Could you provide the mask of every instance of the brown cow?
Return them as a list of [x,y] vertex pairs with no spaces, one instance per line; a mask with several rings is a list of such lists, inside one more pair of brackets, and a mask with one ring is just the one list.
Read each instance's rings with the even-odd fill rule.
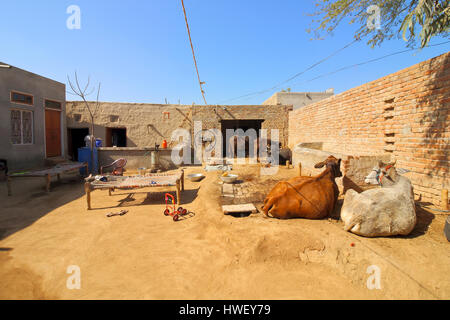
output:
[[331,214],[335,207],[339,193],[338,187],[335,182],[335,178],[343,176],[340,170],[341,159],[337,159],[330,155],[325,161],[316,164],[314,168],[320,168],[326,165],[326,169],[319,175],[312,177],[298,177],[277,183],[266,198],[262,209],[265,215],[277,218],[284,219],[300,217],[302,218],[317,219],[323,218]]

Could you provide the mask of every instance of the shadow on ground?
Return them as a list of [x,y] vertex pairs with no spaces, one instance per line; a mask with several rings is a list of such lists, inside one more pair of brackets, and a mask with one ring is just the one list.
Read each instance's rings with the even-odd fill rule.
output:
[[[149,192],[145,191],[141,192],[125,192],[121,191],[119,192],[113,192],[111,196],[106,196],[111,198],[112,205],[104,207],[92,207],[91,211],[92,210],[96,210],[118,208],[138,206],[145,205],[153,205],[157,204],[161,205],[165,205],[165,194],[168,193],[174,196],[176,202],[176,191],[163,191]],[[180,205],[191,203],[197,198],[198,192],[200,188],[195,189],[186,189],[183,191],[181,191],[181,200]],[[96,193],[95,191],[91,193],[91,197],[95,197]],[[121,197],[121,199],[117,200],[118,197]]]
[[7,196],[7,190],[6,183],[3,183],[3,192],[0,192],[0,201],[2,204],[2,209],[0,212],[0,240],[1,240],[29,226],[53,210],[62,206],[83,196],[84,192],[82,180],[77,176],[68,174],[63,175],[60,182],[52,180],[50,193],[45,192],[45,186],[44,179],[34,178],[22,178],[12,182],[12,196]]

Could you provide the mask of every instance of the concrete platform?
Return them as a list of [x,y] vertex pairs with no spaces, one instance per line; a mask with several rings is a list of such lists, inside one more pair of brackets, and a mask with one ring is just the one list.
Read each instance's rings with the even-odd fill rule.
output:
[[222,206],[222,210],[224,214],[239,213],[256,213],[257,211],[256,207],[251,203],[247,203],[249,204],[229,205],[224,205]]

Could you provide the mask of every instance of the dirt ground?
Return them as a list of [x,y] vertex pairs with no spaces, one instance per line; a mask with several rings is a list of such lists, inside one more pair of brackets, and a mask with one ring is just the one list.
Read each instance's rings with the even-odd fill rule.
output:
[[[110,197],[107,191],[97,190],[92,193],[93,210],[87,210],[82,181],[74,176],[63,176],[63,182],[54,182],[50,193],[45,193],[43,179],[25,178],[13,182],[13,197],[6,196],[6,184],[2,183],[0,195],[0,298],[5,299],[450,299],[450,245],[443,234],[445,215],[417,208],[418,224],[409,237],[363,238],[344,231],[338,215],[322,220],[278,220],[264,217],[260,212],[243,218],[223,215],[221,208],[221,187],[217,172],[206,172],[200,167],[187,167],[185,173],[202,172],[207,176],[200,182],[186,181],[182,198],[183,206],[194,213],[178,223],[163,215],[164,206],[164,190],[155,193],[155,188],[116,191]],[[250,196],[258,207],[265,194],[279,180],[295,176],[297,170],[281,168],[276,176],[261,176],[257,166],[244,166],[234,169],[244,180],[260,186],[260,192]],[[66,272],[70,265],[79,266],[81,274],[81,289],[68,289],[66,283],[71,274]],[[370,276],[366,269],[374,264],[380,271],[380,289],[368,289],[367,282]],[[107,218],[106,213],[129,209],[126,215]]]

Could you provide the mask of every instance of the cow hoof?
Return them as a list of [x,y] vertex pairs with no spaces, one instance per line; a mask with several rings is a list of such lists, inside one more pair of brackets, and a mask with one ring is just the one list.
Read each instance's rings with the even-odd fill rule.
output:
[[276,218],[269,212],[268,211],[267,216],[269,218]]

